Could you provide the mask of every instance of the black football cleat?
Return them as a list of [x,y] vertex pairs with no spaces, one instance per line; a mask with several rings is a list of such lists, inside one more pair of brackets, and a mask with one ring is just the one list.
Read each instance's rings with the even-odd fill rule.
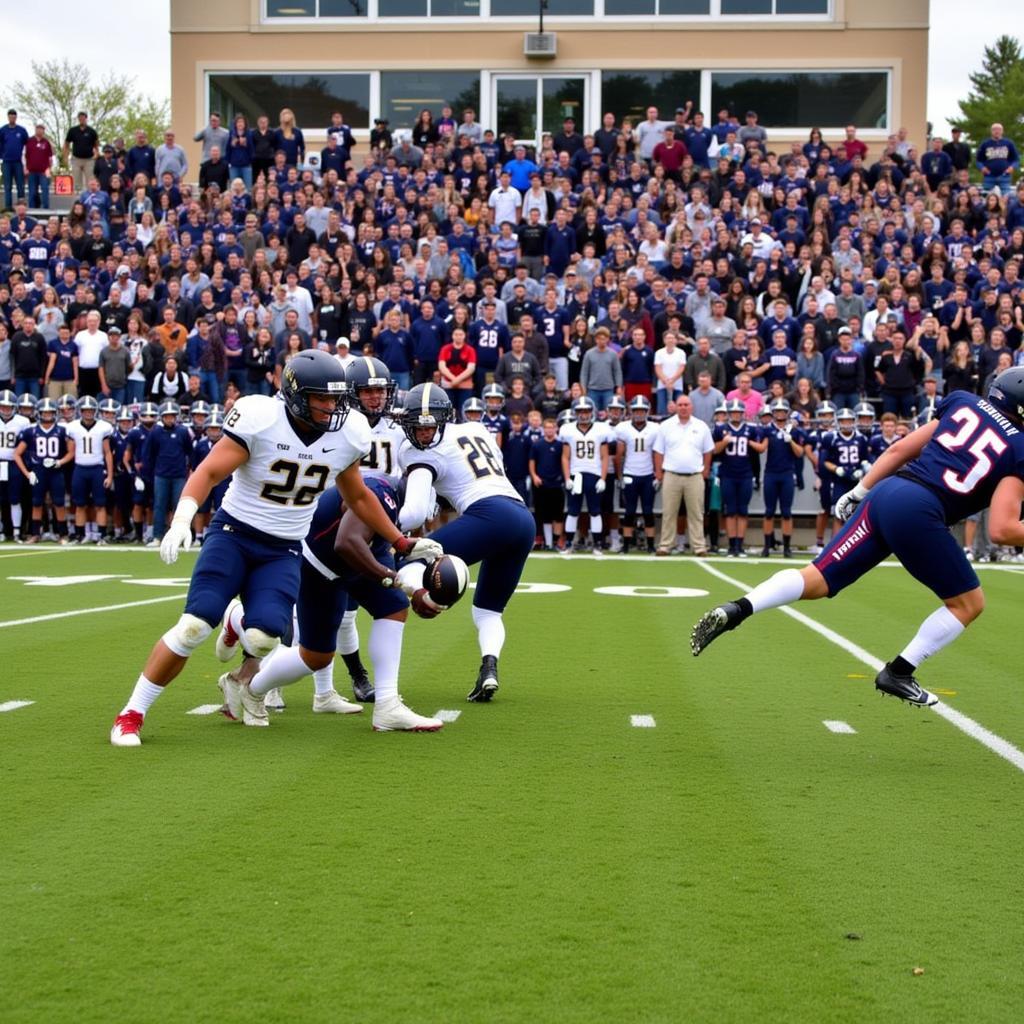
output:
[[875,682],[875,688],[885,694],[897,697],[913,706],[925,707],[932,706],[938,703],[938,697],[921,687],[913,675],[895,675],[888,664],[877,674]]
[[355,700],[361,703],[373,703],[375,700],[375,689],[365,670],[357,675],[352,676],[352,688]]
[[483,656],[478,676],[473,689],[467,696],[467,702],[490,702],[499,687],[497,658],[490,656]]
[[744,617],[738,604],[731,602],[727,602],[708,611],[700,618],[691,631],[691,650],[694,657],[698,656],[720,635],[735,628],[742,622]]

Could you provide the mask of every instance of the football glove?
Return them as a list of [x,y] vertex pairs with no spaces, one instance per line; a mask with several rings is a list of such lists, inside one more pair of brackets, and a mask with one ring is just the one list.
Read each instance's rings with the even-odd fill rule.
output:
[[583,478],[582,473],[575,473],[572,478],[571,493],[575,495],[579,495],[583,493]]
[[845,467],[841,466],[837,466],[835,471],[835,475],[839,478],[844,478],[848,475]]
[[653,485],[653,489],[656,494],[660,490],[662,483],[662,479],[655,478]]
[[136,492],[141,493],[145,492],[145,483],[141,477],[136,477],[134,484],[134,488]]
[[43,467],[47,469],[51,469],[57,466],[57,460],[51,457],[43,458]]
[[394,543],[395,552],[402,558],[408,560],[423,559],[431,562],[444,554],[442,546],[437,542],[428,538],[412,538],[404,536]]
[[782,440],[788,443],[792,443],[792,434],[790,430],[786,430],[781,433]]
[[596,493],[601,494],[605,492],[607,486],[605,478],[599,478],[596,482],[595,487]]
[[620,479],[623,486],[629,486],[633,484],[633,476],[624,476]]
[[861,501],[866,497],[869,491],[859,482],[852,490],[843,495],[837,500],[835,508],[835,515],[838,520],[845,523],[852,517]]
[[853,470],[851,475],[854,480],[857,481],[861,480],[864,475],[864,471],[859,468]]
[[160,544],[160,557],[165,564],[170,565],[175,563],[181,550],[189,551],[192,541],[191,523],[198,509],[198,504],[192,497],[182,497],[179,502],[169,527]]
[[34,471],[30,471],[28,475],[28,481],[31,486],[35,487],[38,482],[38,476]]

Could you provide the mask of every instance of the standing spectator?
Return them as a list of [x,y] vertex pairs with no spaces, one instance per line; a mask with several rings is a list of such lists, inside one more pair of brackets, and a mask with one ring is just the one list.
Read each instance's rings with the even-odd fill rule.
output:
[[227,157],[232,178],[237,177],[241,178],[247,190],[251,190],[253,183],[253,144],[247,120],[244,114],[237,114],[234,119],[228,145]]
[[621,361],[624,398],[627,404],[635,397],[642,396],[650,400],[651,396],[652,380],[654,373],[654,353],[647,343],[646,333],[642,325],[633,327],[630,336],[631,344],[622,350],[620,357]]
[[199,180],[199,188],[205,192],[212,186],[216,185],[222,194],[227,191],[231,172],[227,163],[222,156],[222,151],[217,144],[210,147],[209,158],[203,161],[200,167]]
[[439,368],[442,385],[453,405],[456,417],[460,415],[464,401],[472,395],[474,375],[476,368],[476,354],[466,342],[467,335],[464,328],[457,327],[452,330],[451,342],[443,347],[439,354]]
[[45,133],[45,126],[41,123],[37,123],[34,135],[26,142],[25,155],[28,176],[29,206],[45,209],[49,209],[49,190],[54,152],[52,145]]
[[554,223],[548,225],[545,236],[544,249],[544,262],[547,270],[561,278],[570,264],[575,250],[576,233],[568,222],[568,212],[564,209],[557,209]]
[[854,350],[852,330],[848,327],[839,329],[839,349],[833,352],[829,361],[827,375],[828,395],[837,408],[854,408],[858,403],[865,387],[865,369],[864,362],[860,354]]
[[697,341],[696,350],[687,358],[684,374],[685,385],[688,390],[693,390],[697,385],[699,374],[703,371],[707,371],[711,376],[712,386],[723,392],[725,391],[726,381],[725,367],[721,357],[711,351],[710,340],[702,335]]
[[436,315],[436,305],[429,299],[424,299],[420,306],[420,315],[411,323],[410,332],[412,338],[414,362],[414,384],[433,382],[438,366],[439,354],[444,343],[446,330],[444,321]]
[[658,107],[651,106],[646,109],[646,119],[637,124],[635,131],[638,148],[638,154],[643,160],[650,161],[653,157],[654,149],[665,137],[665,131],[672,128],[672,123],[659,120]]
[[594,346],[584,353],[581,368],[580,381],[584,394],[594,402],[597,412],[601,413],[607,410],[608,404],[615,395],[621,394],[623,383],[622,367],[618,355],[609,348],[610,334],[607,328],[599,327],[594,332]]
[[961,141],[962,129],[955,127],[951,131],[952,140],[946,143],[943,149],[950,157],[954,171],[966,170],[970,167],[971,157],[971,149],[969,145]]
[[678,336],[674,330],[665,330],[663,337],[663,347],[655,352],[654,361],[654,371],[657,379],[656,394],[656,412],[659,417],[663,417],[667,414],[669,402],[675,402],[683,392],[682,380],[686,364],[686,355],[684,350],[677,346]]
[[101,316],[99,311],[93,310],[87,314],[85,329],[79,331],[74,340],[78,350],[79,366],[79,392],[81,396],[89,395],[96,398],[100,393],[99,365],[101,353],[108,343],[108,335],[101,330]]
[[707,550],[703,525],[705,480],[709,478],[714,445],[709,427],[694,416],[691,400],[684,394],[676,404],[676,415],[664,421],[660,426],[653,442],[654,475],[662,488],[662,527],[656,554],[663,557],[670,554],[676,538],[676,525],[681,506],[685,508],[691,551],[698,556],[707,556]]
[[929,188],[934,192],[942,182],[951,176],[954,168],[952,159],[943,146],[943,139],[939,136],[934,136],[931,141],[932,149],[921,157],[920,165],[928,183]]
[[189,167],[187,156],[183,148],[176,143],[174,131],[167,131],[164,135],[164,142],[155,149],[155,168],[157,180],[163,181],[163,176],[167,173],[171,174],[174,183],[180,183],[188,172]]
[[279,126],[274,133],[274,142],[275,152],[284,152],[286,166],[297,166],[300,162],[304,162],[306,149],[302,131],[297,127],[294,113],[288,108],[283,108],[279,115]]
[[64,164],[70,166],[75,190],[81,192],[86,190],[89,179],[93,174],[94,163],[99,155],[99,137],[94,128],[88,124],[88,114],[81,110],[77,115],[77,124],[69,128],[64,141],[61,157]]
[[663,138],[654,148],[652,154],[653,163],[659,165],[663,168],[666,177],[676,181],[680,181],[680,173],[685,159],[689,154],[687,145],[677,137],[672,128],[668,127],[664,130]]
[[210,114],[208,124],[194,135],[193,140],[202,142],[201,162],[205,162],[210,159],[213,147],[216,146],[222,154],[227,152],[230,133],[221,124],[221,115],[215,111]]
[[908,418],[915,414],[916,393],[925,373],[930,370],[930,360],[921,350],[915,336],[908,343],[904,332],[898,329],[893,331],[891,338],[891,349],[881,356],[876,374],[880,388],[884,412],[891,412],[902,418]]
[[140,129],[135,131],[135,145],[128,150],[125,157],[125,176],[133,183],[137,175],[143,175],[149,184],[155,183],[156,177],[156,150],[149,144],[146,132]]
[[704,422],[710,427],[714,425],[714,416],[716,411],[725,401],[724,392],[712,386],[711,373],[705,369],[698,374],[697,387],[689,393],[694,417]]
[[41,397],[45,371],[48,362],[47,345],[44,336],[36,330],[35,322],[33,316],[25,316],[22,320],[20,329],[15,332],[11,339],[11,360],[16,392],[20,395],[28,392],[36,398]]
[[56,338],[47,343],[48,359],[44,380],[46,395],[55,401],[67,394],[76,399],[78,395],[78,352],[76,344],[71,338],[70,329],[67,324],[60,324]]
[[28,134],[24,127],[17,124],[17,111],[13,108],[8,110],[8,124],[0,128],[0,155],[2,159],[4,183],[4,205],[8,210],[13,208],[13,189],[16,184],[19,201],[25,199],[25,176],[23,160],[24,151],[28,141]]
[[265,180],[274,163],[275,155],[275,131],[269,127],[269,120],[264,114],[257,118],[256,127],[251,131],[252,153],[252,175],[254,183],[258,181],[262,175]]
[[411,387],[412,367],[414,358],[413,343],[410,333],[404,329],[401,309],[397,306],[393,306],[384,317],[385,328],[378,334],[375,345],[376,353],[389,369],[398,390],[407,391]]
[[128,376],[131,370],[131,358],[127,348],[122,344],[120,327],[112,326],[107,330],[108,344],[100,354],[99,376],[102,393],[123,405],[126,398]]
[[998,187],[1003,195],[1007,194],[1011,187],[1012,173],[1019,164],[1019,156],[1014,142],[1004,136],[1003,124],[993,123],[991,127],[991,135],[978,146],[976,157],[976,163],[983,176],[983,186],[986,192]]
[[745,123],[739,130],[737,137],[738,142],[743,145],[749,152],[751,143],[763,151],[767,142],[767,132],[758,122],[758,115],[756,111],[748,110],[745,116]]
[[867,145],[856,137],[857,127],[853,124],[848,124],[845,128],[845,141],[841,144],[845,149],[846,156],[851,163],[858,157],[862,160],[866,159],[868,151]]

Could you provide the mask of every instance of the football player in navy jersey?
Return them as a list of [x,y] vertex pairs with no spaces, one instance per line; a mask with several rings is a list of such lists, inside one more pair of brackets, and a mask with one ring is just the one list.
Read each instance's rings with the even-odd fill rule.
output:
[[726,405],[728,423],[715,427],[712,434],[719,463],[719,479],[728,540],[728,557],[746,557],[744,543],[747,527],[749,505],[753,490],[753,473],[750,456],[751,451],[761,453],[768,447],[768,441],[762,438],[760,429],[753,424],[745,421],[746,406],[741,399],[732,399]]
[[879,432],[879,428],[876,422],[874,408],[870,403],[865,401],[858,404],[853,411],[856,418],[857,430],[867,438],[871,438]]
[[[840,409],[836,417],[838,428],[825,439],[819,453],[819,465],[829,476],[829,488],[833,514],[838,500],[861,480],[865,473],[864,465],[868,460],[868,439],[855,426],[855,415],[851,409]],[[833,527],[833,537],[839,532],[840,524],[837,517]]]
[[130,535],[130,527],[133,498],[133,475],[125,463],[129,435],[134,425],[134,417],[130,408],[126,405],[120,407],[115,415],[115,429],[110,438],[114,469],[114,484],[108,509],[110,516],[108,521],[113,522],[115,539],[121,542],[128,542]]
[[835,430],[835,407],[831,402],[825,401],[818,406],[815,416],[815,424],[812,430],[808,432],[805,451],[815,469],[819,483],[819,494],[820,510],[816,515],[816,544],[813,553],[818,554],[824,545],[825,533],[828,527],[832,509],[830,475],[825,471],[821,461],[821,451],[828,437]]
[[58,543],[67,544],[64,468],[74,460],[74,444],[69,439],[63,425],[57,424],[57,405],[49,398],[40,401],[37,406],[37,423],[23,430],[14,451],[14,462],[31,487],[32,500],[31,532],[27,543],[39,542],[42,531],[43,512],[46,498],[50,498],[55,519]]
[[[618,465],[617,461],[621,446],[617,433],[627,409],[626,403],[617,395],[610,399],[606,408],[607,417],[605,423],[608,441],[609,468],[613,469]],[[614,554],[622,551],[619,516],[616,510],[615,495],[616,490],[615,486],[609,486],[601,496],[601,509],[602,521],[607,531],[610,549]]]
[[129,431],[122,463],[133,475],[133,497],[132,520],[135,540],[139,543],[150,539],[152,519],[153,495],[153,475],[152,468],[144,464],[143,455],[150,432],[156,424],[158,410],[155,403],[147,402],[142,404],[139,410],[139,423]]
[[889,447],[899,439],[899,435],[897,431],[898,421],[895,413],[884,413],[880,419],[880,432],[870,438],[868,444],[868,461],[873,464]]
[[853,490],[840,498],[835,512],[846,525],[809,567],[783,570],[738,599],[709,610],[696,624],[691,635],[691,651],[697,656],[722,633],[735,628],[752,614],[799,600],[835,596],[891,554],[943,603],[924,620],[911,642],[876,675],[875,688],[918,706],[930,706],[938,700],[913,677],[917,666],[955,640],[984,609],[984,596],[977,576],[948,526],[988,508],[989,531],[994,544],[1024,546],[1021,506],[1024,501],[1024,368],[1011,368],[1000,373],[991,386],[987,400],[967,392],[954,391],[941,402],[935,419],[890,446]]
[[[192,430],[197,439],[190,456],[191,470],[195,470],[210,452],[222,435],[223,419],[219,413],[204,413],[202,417],[206,424],[199,430],[193,421]],[[195,522],[196,539],[201,544],[211,517],[220,507],[231,481],[230,475],[214,486],[206,500],[200,505]]]
[[484,411],[480,419],[481,424],[495,437],[499,447],[503,448],[508,438],[510,429],[510,421],[503,411],[505,403],[505,390],[500,384],[492,383],[484,387],[482,391],[482,398],[484,405]]
[[481,423],[484,415],[485,409],[483,403],[479,398],[471,397],[464,402],[462,406],[461,414],[463,422],[474,422]]
[[555,419],[549,417],[544,420],[542,437],[533,441],[530,453],[529,468],[533,490],[535,516],[541,527],[544,549],[552,552],[561,541],[564,517],[564,480],[562,472],[562,443],[559,437],[559,425]]
[[774,517],[777,508],[781,513],[784,557],[790,558],[793,528],[792,507],[795,491],[798,462],[804,455],[806,440],[803,430],[790,425],[790,405],[784,398],[771,402],[772,425],[762,430],[761,440],[766,441],[766,457],[763,480],[765,509],[763,529],[764,537],[762,557],[768,557],[776,543],[774,532]]

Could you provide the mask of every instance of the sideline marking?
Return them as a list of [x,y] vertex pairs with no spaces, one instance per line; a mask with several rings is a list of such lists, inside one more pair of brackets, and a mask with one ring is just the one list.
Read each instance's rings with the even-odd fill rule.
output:
[[454,723],[461,715],[461,710],[441,709],[433,716],[445,723]]
[[121,610],[171,601],[181,600],[187,595],[183,593],[138,601],[110,605],[48,614],[23,619],[9,620],[0,622],[0,628],[12,627],[85,615],[116,610]]
[[855,734],[856,730],[846,722],[835,720],[824,720],[822,724],[831,732],[838,734]]
[[642,714],[640,715],[630,715],[630,724],[636,728],[656,728],[655,718],[651,715]]
[[220,711],[223,706],[220,704],[204,704],[190,710],[185,713],[189,715],[208,715],[216,713]]
[[638,586],[605,586],[594,588],[593,592],[600,595],[645,598],[681,598],[704,597],[708,596],[709,591],[701,589],[664,586]]
[[[1024,773],[1024,752],[1009,742],[960,712],[940,701],[929,709],[1006,761]],[[778,609],[844,650],[877,672],[884,666],[884,662],[842,635],[788,606],[783,606]],[[700,567],[710,574],[748,593],[753,588],[732,578],[712,566],[701,563]]]
[[12,711],[32,705],[36,702],[35,701],[27,700],[12,700],[0,704],[0,713]]

